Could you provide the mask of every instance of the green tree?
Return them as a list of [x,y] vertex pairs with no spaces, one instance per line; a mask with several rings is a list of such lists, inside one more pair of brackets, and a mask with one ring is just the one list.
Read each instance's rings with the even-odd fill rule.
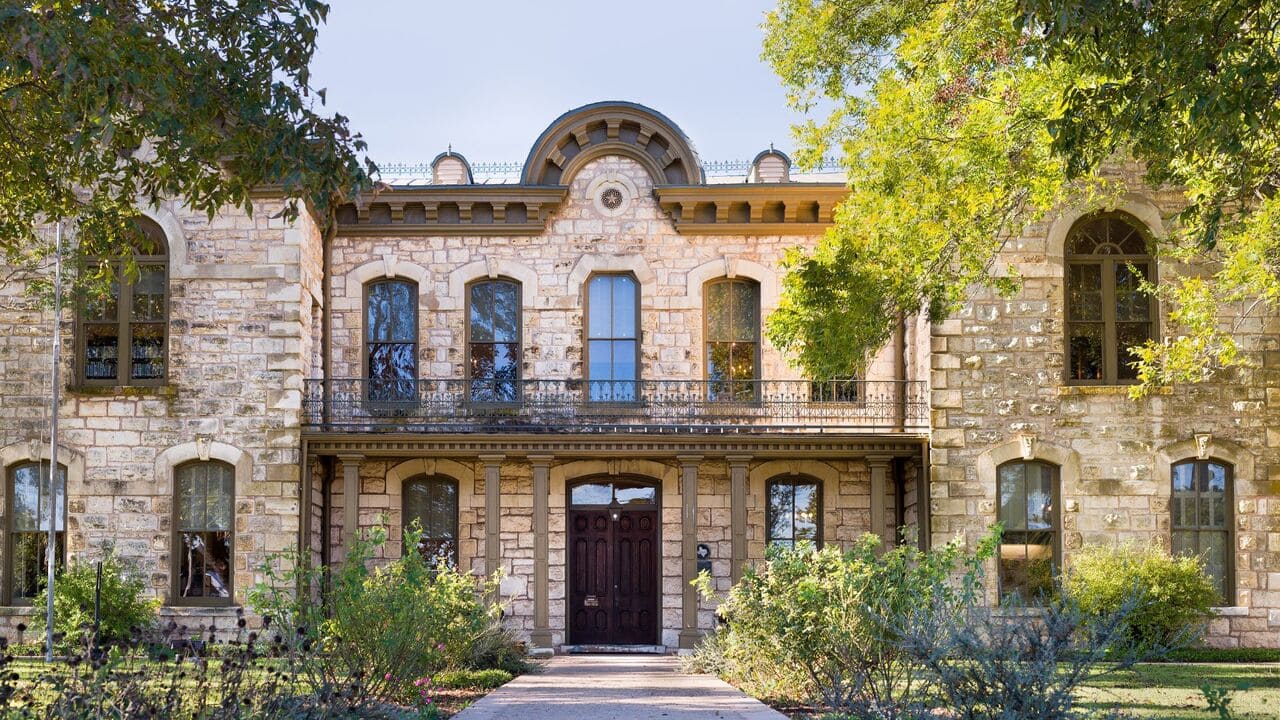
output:
[[0,247],[10,267],[33,269],[47,253],[50,240],[39,225],[58,218],[78,225],[78,252],[85,257],[126,255],[137,203],[153,203],[162,198],[182,198],[191,208],[211,215],[223,207],[250,209],[254,191],[271,187],[290,200],[285,213],[292,218],[304,202],[326,223],[339,199],[357,191],[377,168],[356,156],[366,148],[342,115],[323,115],[324,90],[312,88],[308,67],[329,6],[316,0],[242,0],[234,3],[197,0],[50,0],[0,3]]
[[897,316],[926,310],[936,319],[951,313],[974,282],[1012,292],[1018,280],[996,262],[1006,241],[1066,203],[1100,205],[1126,188],[1099,172],[1108,160],[1138,159],[1147,169],[1147,184],[1185,188],[1189,205],[1160,253],[1211,268],[1207,273],[1164,278],[1154,291],[1171,306],[1171,339],[1141,348],[1139,394],[1157,385],[1207,379],[1216,368],[1242,362],[1232,323],[1223,321],[1280,304],[1280,211],[1274,189],[1280,179],[1280,52],[1280,3],[1275,0],[782,0],[765,21],[764,57],[780,75],[794,107],[823,116],[798,128],[802,163],[834,149],[842,154],[853,190],[836,215],[836,223],[815,253],[791,255],[782,306],[770,321],[770,336],[817,376],[848,374],[888,338]]

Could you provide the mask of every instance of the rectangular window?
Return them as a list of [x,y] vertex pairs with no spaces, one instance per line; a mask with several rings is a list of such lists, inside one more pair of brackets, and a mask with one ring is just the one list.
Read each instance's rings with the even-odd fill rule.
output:
[[398,280],[387,280],[373,283],[366,287],[365,334],[366,367],[369,399],[376,402],[400,402],[414,400],[417,392],[417,288],[415,283]]
[[630,275],[597,275],[588,282],[587,317],[587,376],[590,400],[598,401],[634,402],[638,397],[639,359],[638,309],[639,305],[639,285]]
[[806,542],[817,548],[822,546],[821,526],[822,506],[821,485],[815,481],[802,482],[790,481],[770,481],[767,492],[768,499],[767,516],[768,544],[795,547],[797,543]]
[[1212,460],[1180,462],[1172,467],[1170,507],[1172,539],[1172,549],[1174,554],[1201,558],[1207,575],[1213,580],[1223,605],[1232,605],[1234,601],[1231,530],[1231,466]]
[[469,399],[474,402],[511,403],[519,399],[520,363],[520,288],[515,282],[499,280],[473,283],[468,291],[468,347]]
[[47,578],[47,554],[51,504],[53,516],[56,520],[55,571],[61,566],[65,552],[66,483],[65,470],[59,466],[56,488],[50,489],[49,463],[26,463],[11,469],[9,480],[9,517],[7,577],[8,604],[28,605],[44,585]]
[[199,462],[180,466],[175,473],[176,495],[175,552],[177,556],[176,601],[187,604],[227,604],[231,599],[234,568],[233,542],[235,493],[233,467],[220,462]]
[[1015,461],[1000,466],[998,472],[1000,505],[998,518],[1004,528],[999,554],[1000,593],[1003,598],[1016,596],[1025,602],[1034,602],[1053,593],[1057,564],[1059,521],[1059,511],[1057,498],[1058,468],[1043,462],[1031,461]]
[[705,305],[706,373],[708,384],[708,399],[715,400],[752,401],[759,397],[759,340],[760,326],[759,285],[755,281],[734,279],[711,280],[705,287],[704,294]]

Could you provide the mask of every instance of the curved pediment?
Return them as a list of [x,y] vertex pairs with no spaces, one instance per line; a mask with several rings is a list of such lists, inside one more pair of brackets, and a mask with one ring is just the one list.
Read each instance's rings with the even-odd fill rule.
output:
[[619,155],[634,159],[648,171],[656,185],[690,185],[703,183],[702,167],[690,141],[680,128],[662,114],[638,104],[623,102],[600,102],[574,109],[560,116],[537,138],[525,163],[521,181],[525,185],[567,185],[577,171],[590,161],[606,155]]

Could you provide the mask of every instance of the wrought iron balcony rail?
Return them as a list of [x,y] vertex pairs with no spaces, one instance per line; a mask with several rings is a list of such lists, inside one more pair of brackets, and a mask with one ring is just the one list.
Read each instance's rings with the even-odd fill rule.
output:
[[335,379],[306,381],[303,403],[304,425],[309,430],[326,432],[475,433],[510,432],[585,433],[682,433],[855,432],[919,432],[927,428],[928,398],[924,382],[841,380],[686,381],[682,380],[600,381],[571,380]]

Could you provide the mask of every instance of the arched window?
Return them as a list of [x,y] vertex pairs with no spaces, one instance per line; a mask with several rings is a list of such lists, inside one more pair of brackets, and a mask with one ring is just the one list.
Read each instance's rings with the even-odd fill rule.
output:
[[59,464],[56,487],[50,489],[49,462],[27,462],[10,467],[8,476],[6,505],[8,509],[5,551],[5,579],[4,588],[5,605],[29,605],[46,580],[48,567],[47,558],[48,536],[52,498],[53,516],[56,520],[55,570],[63,564],[65,553],[66,494],[66,469]]
[[468,314],[467,337],[469,396],[473,402],[509,403],[518,400],[520,391],[521,337],[520,285],[513,281],[501,279],[475,282],[470,285],[467,292]]
[[586,366],[591,400],[629,402],[637,399],[637,382],[639,378],[639,286],[635,278],[628,274],[599,274],[589,278],[586,308],[587,323]]
[[1171,516],[1172,548],[1174,554],[1199,557],[1218,590],[1223,605],[1234,604],[1233,556],[1231,536],[1232,520],[1232,466],[1211,459],[1183,461],[1172,466],[1170,512]]
[[760,336],[760,286],[754,280],[721,278],[707,282],[704,291],[705,342],[706,372],[709,399],[753,400],[758,395]]
[[80,382],[86,385],[159,385],[166,381],[168,301],[167,294],[168,250],[164,231],[154,220],[139,216],[134,222],[136,234],[131,238],[136,277],[127,274],[125,261],[118,259],[107,261],[104,268],[112,278],[105,294],[88,297],[83,301],[78,316],[81,331],[77,332]]
[[999,495],[999,519],[1004,528],[999,554],[1000,593],[1002,597],[1018,596],[1025,601],[1032,602],[1051,593],[1058,562],[1060,528],[1058,495],[1059,467],[1044,462],[1019,460],[1006,463],[998,467]]
[[1136,220],[1122,213],[1105,213],[1091,216],[1080,221],[1071,229],[1066,241],[1066,285],[1067,381],[1076,384],[1116,384],[1135,380],[1137,373],[1131,364],[1137,359],[1129,350],[1154,337],[1157,309],[1155,299],[1140,289],[1143,282],[1154,280],[1154,263],[1149,251],[1148,240]]
[[390,279],[367,284],[365,291],[365,367],[369,384],[369,399],[376,401],[400,401],[413,399],[416,394],[418,329],[417,318],[418,308],[416,283],[404,280]]
[[452,479],[436,476],[420,476],[405,482],[402,487],[403,499],[403,527],[407,528],[416,520],[422,533],[417,549],[432,566],[442,560],[452,567],[458,567],[458,485]]
[[175,469],[174,576],[173,596],[175,604],[218,605],[231,603],[234,572],[234,550],[233,543],[235,494],[234,469],[226,463],[215,461],[203,461],[184,464]]
[[767,544],[794,547],[797,542],[807,541],[820,548],[822,544],[822,507],[821,486],[818,481],[810,479],[781,479],[770,481],[767,486]]

